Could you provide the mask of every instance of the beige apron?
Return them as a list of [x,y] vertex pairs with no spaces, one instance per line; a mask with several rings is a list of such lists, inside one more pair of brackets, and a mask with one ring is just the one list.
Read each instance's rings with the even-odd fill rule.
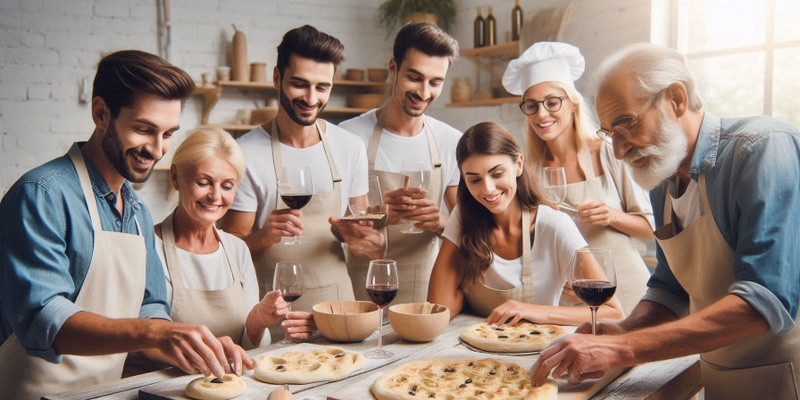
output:
[[[79,147],[75,143],[69,151],[69,155],[77,171],[88,207],[93,228],[94,241],[91,262],[84,282],[74,303],[90,312],[110,318],[137,318],[144,297],[146,280],[146,248],[143,236],[116,232],[103,231],[89,175]],[[52,363],[40,358],[27,355],[13,333],[0,348],[0,386],[3,398],[16,399],[37,399],[42,396],[120,379],[126,353],[97,356],[63,355],[61,363]]]
[[[302,263],[305,281],[305,291],[301,298],[292,303],[292,310],[310,312],[313,305],[325,301],[354,300],[353,290],[344,260],[341,246],[331,233],[328,216],[341,216],[341,198],[340,192],[341,178],[332,156],[325,136],[320,133],[319,125],[316,127],[326,154],[333,181],[333,191],[326,193],[314,193],[311,200],[303,209],[304,230],[301,236],[303,244],[294,246],[287,246],[280,243],[274,245],[254,258],[254,262],[260,289],[260,299],[272,289],[275,264],[280,261],[290,261]],[[271,148],[277,180],[283,166],[279,137],[275,119],[271,125]],[[280,324],[274,324],[270,328],[271,338],[282,338],[284,334]],[[288,208],[277,195],[277,208]]]
[[471,285],[463,288],[465,300],[469,311],[479,316],[486,317],[498,306],[509,300],[515,300],[531,304],[538,304],[538,303],[532,279],[531,236],[530,229],[531,223],[530,210],[523,209],[522,216],[522,227],[523,231],[522,238],[522,286],[517,287],[505,290],[499,290],[490,288],[478,280]]
[[[649,272],[634,243],[634,239],[610,226],[602,226],[589,223],[574,216],[575,223],[590,247],[611,249],[613,254],[618,284],[615,295],[622,305],[625,315],[629,315],[646,291],[646,284],[650,276]],[[602,177],[595,174],[590,152],[581,153],[583,172],[587,180],[567,185],[567,194],[564,201],[565,204],[575,207],[589,200],[603,200],[605,196],[602,183]],[[613,176],[606,174],[609,186],[614,184]]]
[[[431,270],[438,254],[439,244],[437,233],[426,230],[418,234],[406,234],[399,231],[406,229],[408,221],[402,220],[401,223],[388,225],[387,232],[389,243],[386,257],[397,261],[398,274],[400,279],[399,290],[393,303],[426,302]],[[379,177],[381,187],[387,191],[403,187],[403,179],[401,173],[385,171],[378,171],[374,169],[386,112],[384,109],[379,115],[370,140],[368,152],[369,173]],[[445,190],[440,152],[429,121],[424,120],[425,133],[427,137],[432,169],[431,174],[431,183],[426,198],[440,204]],[[370,260],[348,252],[347,265],[355,295],[358,300],[370,301],[365,289],[366,276]]]
[[[800,376],[800,328],[796,325],[792,331],[784,335],[762,334],[701,355],[701,368],[706,397],[711,400],[720,399],[798,399]],[[736,279],[732,269],[734,254],[717,227],[709,206],[704,175],[700,175],[698,183],[701,199],[701,215],[681,232],[677,222],[673,222],[672,196],[666,195],[664,211],[664,226],[656,230],[656,237],[674,275],[689,295],[690,301],[690,312],[698,311],[712,304],[728,294],[728,288]]]
[[[226,246],[227,239],[215,232],[220,241],[233,277],[234,283],[227,288],[219,290],[196,290],[187,287],[179,264],[174,238],[173,220],[175,211],[162,221],[162,246],[165,258],[165,265],[171,278],[172,286],[172,296],[170,317],[176,322],[204,325],[217,337],[228,336],[237,344],[241,344],[246,320],[250,310],[246,307],[243,285],[243,279],[239,270],[234,265],[229,254],[226,250],[230,245]],[[151,360],[137,352],[129,355],[126,361],[123,377],[130,376],[170,367],[168,364]]]

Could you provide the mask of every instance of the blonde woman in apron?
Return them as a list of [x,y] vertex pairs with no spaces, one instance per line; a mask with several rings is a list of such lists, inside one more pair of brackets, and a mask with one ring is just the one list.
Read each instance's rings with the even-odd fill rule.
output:
[[[170,315],[174,321],[205,325],[217,337],[227,337],[234,343],[248,349],[270,344],[268,326],[280,320],[287,311],[287,306],[278,292],[269,292],[260,303],[255,271],[247,245],[239,238],[216,229],[213,224],[228,210],[236,191],[236,186],[245,172],[245,158],[237,143],[228,133],[220,129],[196,131],[184,140],[174,154],[170,171],[170,180],[179,197],[177,209],[156,226],[157,244],[164,267],[170,303]],[[132,353],[126,364],[126,376],[168,366],[142,358],[141,353]],[[143,352],[153,360],[160,360],[158,352]]]
[[[613,149],[594,134],[596,129],[587,114],[581,94],[575,89],[573,81],[579,78],[583,71],[584,60],[577,48],[563,43],[540,42],[533,45],[509,65],[504,76],[504,84],[511,93],[524,96],[519,109],[526,115],[526,133],[528,162],[533,174],[538,174],[546,167],[564,167],[568,184],[566,196],[558,208],[572,216],[580,231],[590,246],[611,249],[614,257],[618,280],[617,295],[627,316],[645,292],[650,274],[642,258],[645,247],[644,241],[652,240],[654,224],[651,205],[646,191],[635,183],[626,165],[614,158]],[[566,287],[562,304],[575,304],[581,301]]]
[[[459,187],[459,202],[445,229],[443,244],[432,273],[428,301],[448,305],[452,317],[464,310],[486,317],[489,323],[515,323],[521,319],[537,323],[578,325],[591,319],[587,308],[558,306],[561,289],[567,282],[569,265],[576,250],[586,247],[586,243],[569,217],[540,203],[535,182],[527,172],[520,147],[510,132],[498,124],[486,122],[472,127],[465,132],[457,146],[457,161],[463,177]],[[615,296],[598,310],[602,318],[619,319],[624,315]],[[598,266],[597,277],[602,276]]]

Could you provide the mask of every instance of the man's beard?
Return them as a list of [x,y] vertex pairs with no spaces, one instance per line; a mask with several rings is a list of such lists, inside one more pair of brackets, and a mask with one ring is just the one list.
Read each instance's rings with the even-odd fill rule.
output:
[[[109,126],[104,135],[102,142],[102,147],[106,157],[118,173],[127,180],[134,183],[141,183],[146,181],[152,172],[153,168],[152,166],[145,171],[136,171],[127,161],[126,152],[122,147],[122,143],[119,139],[119,135],[115,128],[115,120],[111,119]],[[127,153],[140,158],[153,159],[155,158],[146,151],[135,149],[128,149]]]
[[290,100],[285,94],[283,87],[279,92],[279,100],[282,107],[293,121],[298,124],[304,126],[310,126],[314,124],[322,111],[325,107],[327,103],[319,104],[317,112],[313,116],[303,119],[294,111],[293,103],[298,103],[304,106],[309,106],[304,100]]
[[[681,163],[687,155],[688,140],[680,125],[669,119],[663,107],[658,107],[659,113],[661,119],[658,125],[655,143],[645,147],[632,149],[622,159],[629,164],[635,181],[646,190],[651,190],[676,172]],[[637,168],[631,163],[643,157],[649,157],[647,164]]]

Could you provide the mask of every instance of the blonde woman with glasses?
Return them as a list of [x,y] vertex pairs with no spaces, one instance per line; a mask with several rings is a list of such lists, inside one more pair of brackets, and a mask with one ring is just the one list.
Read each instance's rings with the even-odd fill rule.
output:
[[[526,116],[525,133],[527,144],[527,161],[534,174],[541,174],[545,167],[564,167],[566,178],[566,195],[559,208],[570,215],[591,247],[603,247],[612,249],[619,276],[617,295],[627,316],[645,292],[649,273],[640,253],[645,247],[644,242],[653,238],[654,219],[648,193],[635,183],[628,167],[614,158],[613,148],[595,134],[597,129],[592,122],[582,97],[573,84],[583,74],[585,62],[578,48],[565,43],[540,42],[531,46],[517,59],[510,62],[503,78],[503,84],[510,93],[524,96],[519,108]],[[580,302],[571,291],[565,287],[561,304]]]

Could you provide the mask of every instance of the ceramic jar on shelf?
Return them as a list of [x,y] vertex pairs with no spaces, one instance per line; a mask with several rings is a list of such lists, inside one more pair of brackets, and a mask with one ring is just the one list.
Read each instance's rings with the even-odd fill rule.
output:
[[451,102],[456,103],[471,101],[473,98],[473,88],[470,82],[469,77],[463,76],[453,78],[454,82],[451,88]]

